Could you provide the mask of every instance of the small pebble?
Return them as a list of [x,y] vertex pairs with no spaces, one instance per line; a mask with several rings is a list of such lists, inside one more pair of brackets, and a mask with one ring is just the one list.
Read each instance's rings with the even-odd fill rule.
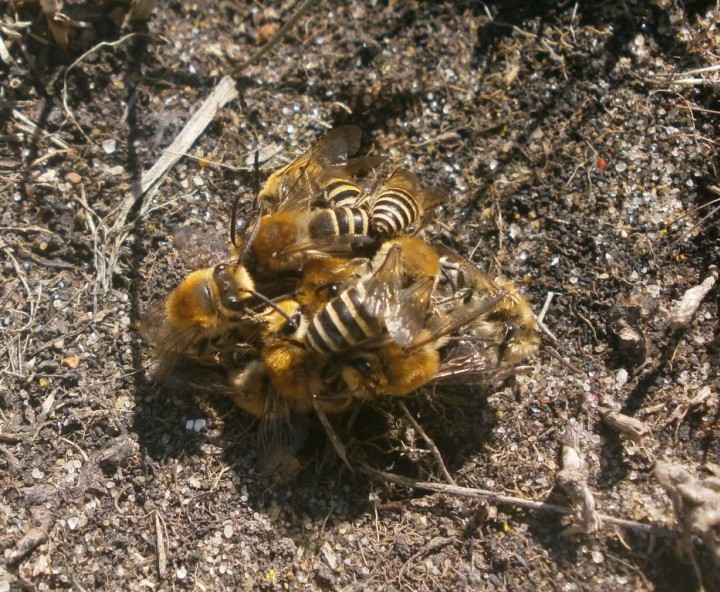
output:
[[628,374],[627,370],[623,368],[618,371],[616,375],[616,384],[617,388],[622,388],[627,382],[628,378]]

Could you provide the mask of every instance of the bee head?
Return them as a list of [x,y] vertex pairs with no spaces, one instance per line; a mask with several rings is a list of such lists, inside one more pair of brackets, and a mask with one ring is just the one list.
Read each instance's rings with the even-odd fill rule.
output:
[[219,322],[215,285],[213,281],[213,270],[209,268],[195,271],[188,276],[169,296],[166,305],[167,318],[175,325],[180,326],[197,326],[208,329],[213,327]]
[[513,364],[521,362],[530,356],[537,350],[540,339],[539,333],[535,326],[531,326],[525,323],[511,323],[507,325],[507,330],[505,338],[500,346],[500,358],[505,362]]
[[247,300],[252,297],[254,290],[254,286],[253,282],[244,266],[237,264],[228,264],[224,263],[216,266],[213,270],[213,278],[220,301],[225,308],[234,311],[243,310],[246,306]]
[[272,302],[263,314],[266,324],[264,331],[265,339],[269,339],[273,336],[281,338],[284,341],[301,341],[307,329],[308,322],[302,311],[298,302],[291,299],[288,299],[277,302]]

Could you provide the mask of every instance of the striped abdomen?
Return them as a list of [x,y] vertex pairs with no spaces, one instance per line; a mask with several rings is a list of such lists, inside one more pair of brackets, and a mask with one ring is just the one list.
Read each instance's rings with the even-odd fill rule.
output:
[[370,315],[363,304],[366,298],[366,292],[363,284],[359,283],[343,292],[328,302],[312,320],[305,337],[306,346],[312,351],[317,353],[328,354],[342,351],[381,335],[382,329],[377,319]]
[[311,238],[316,238],[343,235],[366,235],[369,233],[370,223],[368,214],[365,210],[358,208],[343,207],[341,208],[328,208],[315,211],[313,217],[308,226],[308,231]]
[[382,190],[373,204],[371,214],[371,227],[375,234],[387,236],[395,236],[400,234],[415,223],[420,215],[418,204],[414,195],[409,191],[399,188]]
[[335,178],[328,181],[323,187],[325,199],[332,208],[351,207],[355,204],[358,198],[362,192],[361,188],[348,180],[339,178]]

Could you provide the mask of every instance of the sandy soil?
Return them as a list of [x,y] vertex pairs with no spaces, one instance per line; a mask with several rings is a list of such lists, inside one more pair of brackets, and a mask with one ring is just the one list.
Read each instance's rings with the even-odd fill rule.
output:
[[[719,257],[717,156],[720,12],[713,2],[466,2],[317,2],[272,52],[237,78],[240,97],[224,108],[154,193],[132,203],[133,190],[223,76],[262,45],[297,4],[164,3],[144,28],[117,27],[108,11],[71,6],[89,24],[66,52],[43,42],[43,21],[31,7],[17,12],[6,2],[0,29],[9,57],[0,62],[0,222],[2,337],[0,349],[0,590],[651,590],[720,590],[712,546],[696,540],[682,552],[671,501],[653,473],[660,462],[683,467],[698,478],[717,477],[719,404],[718,289],[712,288],[689,321],[672,324],[674,302],[709,276]],[[244,215],[253,196],[253,154],[261,150],[263,175],[288,162],[329,129],[348,122],[364,129],[364,151],[388,155],[452,195],[438,218],[436,239],[473,258],[483,268],[515,280],[539,310],[552,292],[544,322],[558,341],[547,338],[528,371],[500,385],[478,385],[450,393],[422,392],[406,401],[409,412],[437,446],[453,482],[466,490],[434,492],[347,470],[315,420],[299,457],[303,469],[291,483],[279,484],[256,470],[258,423],[225,400],[160,388],[147,378],[149,351],[136,326],[150,302],[165,295],[190,269],[169,238],[183,224],[227,234],[233,199],[241,191]],[[412,480],[448,485],[427,443],[396,401],[382,401],[353,420],[334,418],[338,435],[369,467]],[[562,533],[581,520],[514,502],[463,496],[468,487],[567,507],[567,491],[557,485],[564,433],[577,432],[584,480],[601,514],[631,522],[623,527],[608,519],[597,532]],[[641,433],[632,438],[602,420],[606,408],[640,421]]]

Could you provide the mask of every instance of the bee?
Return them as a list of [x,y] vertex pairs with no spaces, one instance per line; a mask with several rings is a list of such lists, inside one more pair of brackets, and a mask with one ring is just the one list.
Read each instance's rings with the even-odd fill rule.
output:
[[366,211],[351,208],[307,210],[300,206],[284,209],[261,217],[258,230],[250,247],[250,253],[254,261],[253,266],[258,272],[267,275],[282,272],[300,272],[306,264],[315,258],[350,254],[372,243],[368,235],[369,221]]
[[446,369],[442,367],[445,361],[442,350],[452,335],[477,319],[491,312],[505,295],[501,293],[476,302],[457,307],[448,313],[435,312],[426,322],[411,344],[404,346],[394,341],[387,342],[374,349],[359,352],[352,356],[349,361],[345,361],[341,371],[341,375],[349,393],[356,398],[367,399],[383,395],[398,396],[406,396],[435,380]]
[[405,239],[401,241],[390,241],[378,252],[373,261],[373,272],[357,280],[324,305],[311,320],[305,336],[305,344],[310,351],[325,354],[335,353],[375,342],[381,343],[390,339],[402,346],[409,345],[422,329],[429,306],[436,273],[440,268],[438,256],[430,246],[417,239]]
[[361,190],[350,179],[379,165],[385,158],[371,156],[348,158],[360,149],[361,133],[359,127],[348,125],[334,128],[297,159],[293,162],[270,175],[258,196],[260,201],[271,204],[282,202],[292,193],[315,197],[322,194],[330,205],[336,207],[349,204],[350,196],[354,194],[356,200]]
[[289,413],[289,405],[279,405],[271,400],[271,384],[264,365],[256,350],[254,349],[241,359],[237,359],[230,368],[221,365],[207,366],[189,358],[184,359],[183,364],[174,370],[163,383],[164,387],[176,390],[191,391],[195,394],[229,397],[239,408],[255,417],[267,419],[276,419]]
[[[270,306],[274,305],[266,297],[257,291],[254,281],[245,265],[235,259],[197,269],[189,274],[168,296],[164,301],[154,303],[146,312],[141,322],[141,333],[154,347],[155,368],[154,375],[158,378],[166,378],[183,359],[191,359],[209,365],[231,361],[236,354],[242,354],[250,345],[257,334],[261,321],[255,309],[264,304]],[[213,257],[220,258],[232,256],[236,254],[231,247],[198,234],[196,244],[204,250],[198,256],[198,263],[208,265]],[[175,243],[184,250],[186,243],[192,244],[192,234],[183,231]]]
[[186,360],[165,383],[165,387],[213,397],[219,396],[229,398],[238,408],[259,419],[257,454],[257,463],[260,473],[273,477],[277,483],[286,483],[295,477],[302,467],[298,459],[297,454],[307,438],[308,414],[298,409],[296,402],[281,395],[274,387],[264,363],[259,357],[259,353],[255,350],[231,367],[200,365],[191,360]]
[[[347,177],[347,171],[340,167],[332,167],[325,170],[321,176],[319,184],[322,189],[322,202],[326,207],[331,208],[353,207],[360,198],[363,193],[363,188]],[[381,157],[375,157],[373,162],[382,163]]]
[[[302,368],[312,368],[311,360],[315,355],[304,346],[303,338],[307,330],[308,320],[302,313],[298,301],[291,299],[287,299],[278,302],[276,306],[286,314],[280,314],[276,309],[267,309],[263,314],[264,325],[261,331],[261,344],[260,353],[271,381],[280,393],[285,397],[293,400],[302,411],[310,411],[312,397],[322,389],[318,372],[304,372]],[[288,323],[286,316],[293,320]]]
[[425,223],[431,211],[448,201],[446,192],[439,188],[427,189],[420,189],[418,177],[406,170],[398,169],[377,189],[370,194],[361,198],[355,205],[367,203],[370,211],[370,224],[372,234],[377,237],[391,237],[409,233],[416,233]]
[[343,364],[340,373],[346,387],[348,396],[363,400],[385,395],[394,396],[405,396],[417,390],[429,382],[438,371],[440,359],[438,349],[429,343],[418,347],[404,348],[396,343],[390,342],[375,349],[356,353],[352,358]]
[[337,360],[311,351],[305,346],[304,339],[308,326],[308,318],[303,314],[299,303],[291,298],[277,303],[280,308],[293,317],[293,323],[289,323],[276,310],[270,309],[266,310],[264,316],[266,323],[262,331],[262,343],[260,354],[268,376],[274,389],[290,403],[294,412],[308,413],[317,405],[322,412],[336,413],[345,409],[350,403],[349,399],[338,398],[335,394],[340,387],[336,379],[329,378],[332,374],[330,369],[337,364]]
[[270,175],[258,197],[260,201],[271,205],[272,211],[261,218],[250,250],[257,261],[257,267],[271,273],[287,271],[299,271],[308,257],[351,252],[356,245],[369,244],[370,216],[366,209],[354,207],[363,190],[352,178],[379,165],[385,158],[367,156],[348,159],[348,155],[353,154],[359,149],[361,132],[356,126],[342,126],[332,130],[295,161]]
[[304,312],[308,317],[312,317],[316,314],[333,298],[353,282],[372,271],[370,261],[365,258],[329,257],[323,257],[309,260],[303,269],[301,279],[295,297]]
[[244,306],[250,303],[255,288],[253,280],[243,266],[218,263],[234,255],[233,248],[213,233],[202,233],[186,229],[175,232],[174,242],[182,259],[194,259],[196,269],[185,278],[164,300],[155,302],[147,309],[140,323],[141,334],[154,346],[155,374],[159,377],[169,374],[182,356],[210,361],[222,347],[219,342],[233,339],[224,334],[234,328],[242,331],[248,318]]
[[446,297],[443,302],[466,303],[484,299],[490,296],[502,295],[497,304],[488,314],[479,317],[469,325],[469,333],[474,339],[497,348],[496,354],[499,363],[514,365],[533,355],[539,346],[540,334],[536,318],[527,299],[511,281],[503,278],[493,279],[455,251],[438,245],[442,269],[438,296],[445,293]]
[[370,228],[370,216],[366,210],[356,207],[346,207],[338,207],[318,209],[313,212],[308,223],[308,234],[310,238],[315,239],[338,236],[357,236],[362,237],[369,236]]

